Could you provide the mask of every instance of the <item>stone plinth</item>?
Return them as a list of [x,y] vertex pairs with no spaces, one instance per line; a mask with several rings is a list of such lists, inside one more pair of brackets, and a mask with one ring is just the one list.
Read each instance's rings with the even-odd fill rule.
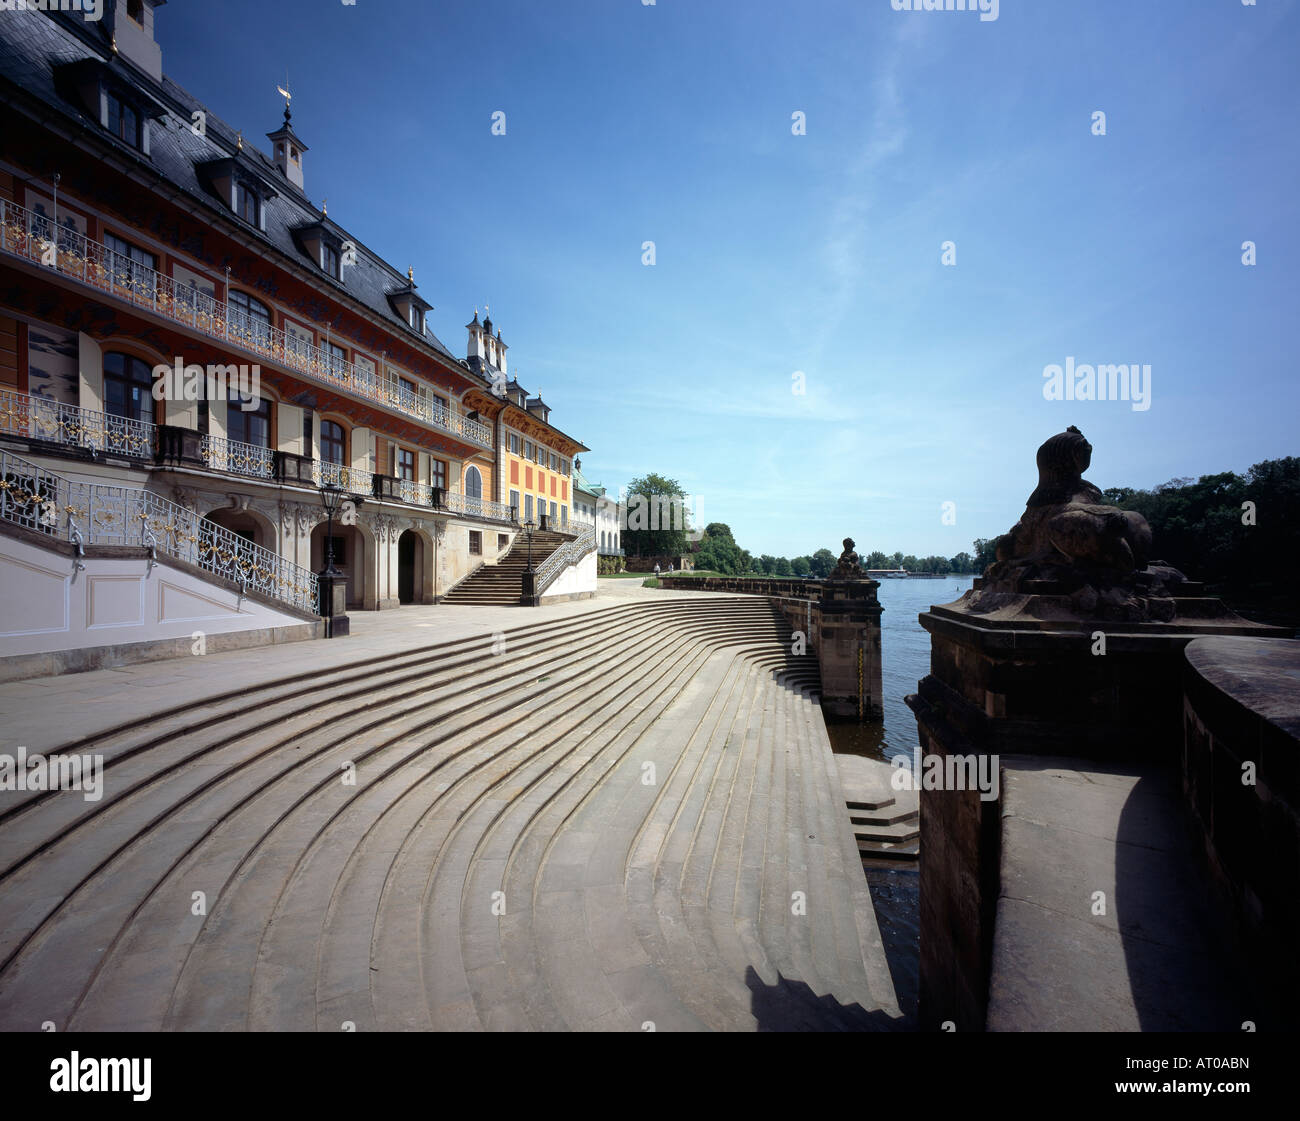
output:
[[827,579],[821,583],[821,598],[817,606],[819,637],[817,651],[821,670],[823,708],[836,715],[856,717],[863,720],[879,718],[883,712],[880,606],[876,596],[877,582],[868,578]]
[[[1107,620],[1076,615],[1077,598],[1050,594],[981,595],[979,585],[959,600],[919,615],[932,637],[931,671],[907,702],[916,715],[924,754],[1067,757],[1173,767],[1180,755],[1182,732],[1183,649],[1202,634],[1272,636],[1286,633],[1239,619],[1217,601],[1195,596],[1168,599],[1161,609],[1165,622]],[[985,1023],[995,907],[998,894],[1002,804],[971,790],[924,790],[921,795],[921,921],[920,1016],[924,1028],[955,1020],[958,1030],[981,1030]]]

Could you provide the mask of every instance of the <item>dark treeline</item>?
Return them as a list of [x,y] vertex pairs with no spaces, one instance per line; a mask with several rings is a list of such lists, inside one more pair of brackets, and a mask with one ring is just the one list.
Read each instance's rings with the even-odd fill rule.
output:
[[1103,491],[1107,502],[1141,513],[1150,523],[1153,535],[1153,556],[1184,572],[1189,578],[1205,582],[1210,593],[1218,594],[1247,617],[1293,626],[1300,625],[1300,606],[1295,583],[1295,566],[1300,547],[1300,457],[1288,457],[1256,463],[1244,475],[1231,472],[1172,480],[1153,489],[1111,488]]
[[[697,570],[712,570],[728,575],[752,575],[808,577],[821,578],[829,575],[836,565],[839,555],[824,547],[809,555],[792,558],[765,555],[756,556],[738,546],[729,527],[722,523],[710,523],[705,529],[693,559]],[[898,552],[891,554],[875,551],[860,556],[864,567],[874,569],[904,569],[910,572],[946,574],[953,573],[969,573],[975,571],[975,560],[970,553],[962,552],[953,557],[931,556],[920,558]]]

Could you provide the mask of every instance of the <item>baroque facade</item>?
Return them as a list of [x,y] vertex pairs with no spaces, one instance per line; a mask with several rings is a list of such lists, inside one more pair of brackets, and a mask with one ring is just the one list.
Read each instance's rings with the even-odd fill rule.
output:
[[[579,537],[588,527],[572,513],[572,459],[586,447],[550,424],[550,408],[506,377],[506,345],[489,320],[470,322],[466,355],[460,358],[431,332],[414,268],[399,269],[377,256],[305,193],[307,146],[295,131],[289,97],[264,153],[163,73],[153,1],[107,0],[102,22],[35,9],[0,18],[0,80],[7,111],[0,157],[0,442],[14,487],[43,470],[102,495],[112,486],[147,491],[258,547],[296,571],[319,572],[330,554],[347,579],[347,606],[366,610],[435,602],[475,569],[503,557],[527,520]],[[321,488],[338,488],[345,496],[329,541]]]

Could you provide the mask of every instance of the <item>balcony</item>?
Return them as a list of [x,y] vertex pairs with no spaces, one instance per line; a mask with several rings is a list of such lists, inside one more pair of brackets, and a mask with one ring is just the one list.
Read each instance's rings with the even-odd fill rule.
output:
[[514,524],[516,517],[508,505],[446,492],[443,488],[382,475],[344,465],[274,451],[269,448],[164,425],[126,419],[35,396],[0,389],[0,435],[56,445],[63,449],[118,455],[164,466],[170,462],[263,481],[312,487],[333,485],[348,493],[388,499],[489,521]]
[[42,265],[133,307],[145,309],[258,358],[272,362],[329,387],[380,405],[483,447],[492,448],[491,427],[453,413],[434,400],[326,352],[315,345],[249,316],[246,312],[205,295],[73,231],[60,228],[57,248],[51,240],[51,220],[0,198],[0,251]]

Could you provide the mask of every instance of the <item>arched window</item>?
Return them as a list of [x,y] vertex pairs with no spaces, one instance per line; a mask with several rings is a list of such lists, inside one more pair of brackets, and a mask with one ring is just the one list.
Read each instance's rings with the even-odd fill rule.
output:
[[322,419],[320,425],[320,456],[322,462],[340,465],[344,465],[345,441],[345,434],[341,425],[333,421]]
[[482,479],[479,470],[471,465],[465,470],[465,494],[467,498],[482,499]]
[[269,346],[270,342],[271,312],[269,307],[250,295],[231,289],[227,295],[227,301],[230,307],[230,329],[245,338],[255,340],[265,346]]
[[103,377],[104,411],[111,416],[152,423],[154,419],[153,379],[151,366],[139,358],[119,352],[106,352],[103,357]]

